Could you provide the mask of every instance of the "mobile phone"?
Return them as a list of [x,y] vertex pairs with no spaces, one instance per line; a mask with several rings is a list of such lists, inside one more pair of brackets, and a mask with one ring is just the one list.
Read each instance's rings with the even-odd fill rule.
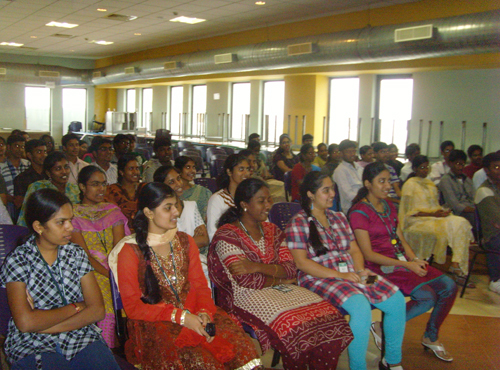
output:
[[206,331],[208,335],[212,337],[215,336],[216,332],[215,324],[213,323],[207,323],[205,327],[205,331]]
[[277,285],[272,287],[274,289],[284,293],[288,293],[288,292],[292,291],[292,289],[282,284],[281,285]]
[[367,284],[367,285],[375,283],[377,280],[377,275],[369,275],[367,279],[365,284]]

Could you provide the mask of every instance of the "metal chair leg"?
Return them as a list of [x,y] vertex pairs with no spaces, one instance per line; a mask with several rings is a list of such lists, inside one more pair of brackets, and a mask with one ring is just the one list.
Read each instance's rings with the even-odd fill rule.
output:
[[461,291],[460,298],[463,298],[463,296],[467,287],[467,285],[469,281],[475,262],[477,255],[481,253],[485,253],[482,251],[476,251],[474,254],[474,255],[470,264],[468,273],[465,280],[464,284]]

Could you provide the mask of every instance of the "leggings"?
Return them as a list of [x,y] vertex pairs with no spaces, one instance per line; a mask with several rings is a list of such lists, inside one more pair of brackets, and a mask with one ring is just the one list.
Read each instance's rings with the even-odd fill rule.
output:
[[[348,348],[350,370],[367,370],[366,355],[368,346],[369,334],[372,316],[370,303],[364,295],[360,294],[356,294],[348,298],[341,306],[345,310],[349,313],[350,317],[349,323],[354,337]],[[390,364],[397,364],[401,362],[402,356],[402,344],[405,327],[405,302],[404,297],[400,291],[398,291],[386,300],[373,305],[384,313],[383,329],[385,334],[385,359]]]
[[449,276],[443,275],[422,285],[411,293],[411,299],[406,306],[406,322],[418,316],[433,308],[430,318],[427,324],[424,336],[433,342],[438,340],[439,329],[452,307],[456,297],[458,289],[456,284]]

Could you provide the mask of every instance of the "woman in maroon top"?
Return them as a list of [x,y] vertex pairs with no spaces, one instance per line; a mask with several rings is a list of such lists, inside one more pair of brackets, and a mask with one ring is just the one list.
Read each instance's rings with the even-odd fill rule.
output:
[[[411,300],[407,303],[406,316],[407,321],[428,311],[433,309],[422,339],[422,345],[427,349],[431,349],[437,357],[444,361],[453,361],[452,357],[438,340],[438,333],[440,327],[453,305],[457,292],[457,286],[453,280],[436,269],[428,265],[427,261],[419,260],[404,238],[401,228],[398,224],[397,211],[393,203],[386,201],[390,188],[390,174],[383,164],[376,162],[366,166],[362,176],[363,186],[353,201],[353,205],[349,212],[350,225],[354,232],[356,239],[365,259],[365,263],[368,268],[386,278],[398,286],[403,293],[410,296]],[[372,323],[372,331],[377,341],[380,334],[379,323]]]

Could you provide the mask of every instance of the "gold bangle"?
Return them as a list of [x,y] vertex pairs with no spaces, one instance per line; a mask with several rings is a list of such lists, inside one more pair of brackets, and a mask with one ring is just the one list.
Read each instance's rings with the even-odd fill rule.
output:
[[185,309],[182,313],[181,317],[180,318],[180,325],[183,326],[184,326],[185,321],[185,317],[187,313],[187,312]]
[[278,267],[275,263],[274,267],[275,265],[275,274],[274,272],[273,276],[274,278],[277,274],[278,270]]
[[177,312],[177,308],[174,308],[171,315],[171,321],[172,323],[176,323],[175,318]]

